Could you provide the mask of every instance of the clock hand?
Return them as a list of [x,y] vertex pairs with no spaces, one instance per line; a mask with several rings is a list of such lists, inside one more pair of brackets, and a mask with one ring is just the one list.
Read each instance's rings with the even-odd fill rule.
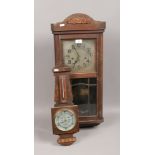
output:
[[72,64],[74,64],[73,68],[74,68],[76,63],[80,60],[79,57],[80,56],[78,56],[74,63]]
[[74,45],[74,50],[75,50],[78,56],[79,59],[80,56],[77,51]]
[[73,63],[74,65],[73,67],[74,69],[75,65],[78,61],[77,60]]

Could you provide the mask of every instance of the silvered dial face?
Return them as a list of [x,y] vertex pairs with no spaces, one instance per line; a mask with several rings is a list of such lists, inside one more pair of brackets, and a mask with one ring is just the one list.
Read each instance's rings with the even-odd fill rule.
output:
[[75,40],[64,40],[63,43],[63,52],[64,62],[67,66],[71,67],[73,73],[74,72],[81,72],[86,73],[91,72],[95,72],[95,40],[93,39],[77,39]]
[[72,111],[67,109],[64,109],[60,110],[56,113],[55,118],[55,123],[57,128],[62,131],[68,131],[74,128],[76,124],[76,120],[75,113]]

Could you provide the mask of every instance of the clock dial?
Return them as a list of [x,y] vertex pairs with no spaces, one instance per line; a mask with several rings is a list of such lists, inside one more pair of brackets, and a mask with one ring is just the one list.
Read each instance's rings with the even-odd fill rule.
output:
[[76,124],[76,120],[75,113],[72,111],[67,109],[63,109],[59,111],[58,111],[55,116],[55,123],[57,128],[62,131],[68,131],[74,128]]
[[83,73],[91,72],[95,72],[95,40],[93,39],[86,39],[80,40],[82,39],[78,39],[74,40],[64,40],[63,43],[63,52],[64,62],[67,66],[71,67],[73,73],[74,72],[85,72]]

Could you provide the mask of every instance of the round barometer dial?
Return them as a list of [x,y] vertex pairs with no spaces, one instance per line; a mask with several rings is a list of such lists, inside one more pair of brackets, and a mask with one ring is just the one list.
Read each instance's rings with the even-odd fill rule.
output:
[[62,131],[67,131],[71,130],[75,127],[76,123],[76,117],[74,111],[66,109],[62,109],[58,111],[55,115],[55,123],[57,128]]
[[95,41],[93,40],[79,40],[81,41],[80,43],[76,43],[76,41],[78,41],[78,39],[76,40],[71,40],[65,41],[63,42],[64,62],[67,66],[71,67],[72,71],[75,72],[95,72]]

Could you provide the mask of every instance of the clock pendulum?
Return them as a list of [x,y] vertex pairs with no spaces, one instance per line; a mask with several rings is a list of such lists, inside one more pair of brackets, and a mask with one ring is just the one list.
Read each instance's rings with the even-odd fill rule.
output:
[[64,145],[70,145],[76,141],[76,139],[77,138],[73,137],[73,134],[79,131],[79,118],[78,114],[79,114],[78,106],[73,104],[72,101],[73,100],[71,87],[70,80],[70,71],[71,71],[69,67],[62,65],[60,66],[56,66],[53,70],[55,77],[55,103],[54,108],[51,109],[52,119],[53,133],[60,136],[57,141],[59,144]]
[[80,117],[79,118],[80,127],[90,126],[94,126],[99,124],[104,121],[103,114],[103,33],[105,29],[106,23],[102,21],[97,21],[85,14],[80,13],[76,13],[69,16],[61,22],[55,24],[51,24],[51,29],[54,35],[55,55],[55,65],[59,65],[64,64],[71,68],[71,72],[70,77],[72,87],[73,99],[73,103],[79,106]]

